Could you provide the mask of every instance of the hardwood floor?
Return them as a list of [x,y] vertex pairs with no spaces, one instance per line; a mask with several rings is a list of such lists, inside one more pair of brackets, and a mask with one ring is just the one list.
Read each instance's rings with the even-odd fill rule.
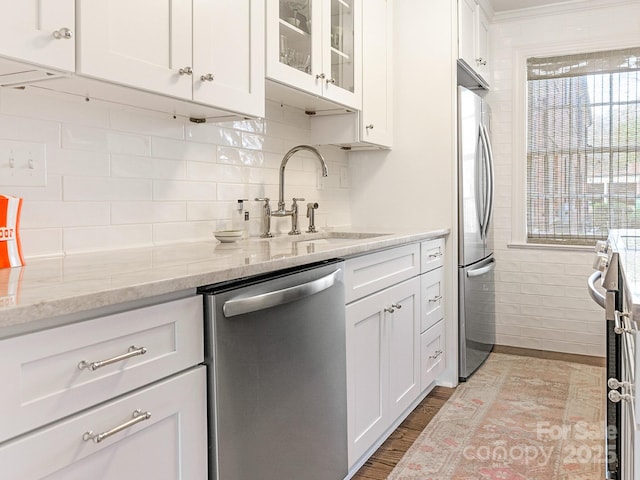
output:
[[[351,479],[356,480],[385,480],[399,461],[431,420],[452,395],[456,389],[436,386],[425,398],[369,459]],[[605,366],[605,358],[520,348],[495,345],[493,352],[508,354],[558,360],[597,366]]]
[[356,480],[385,480],[390,473],[429,422],[452,395],[456,389],[436,386],[425,398],[372,456],[351,479]]

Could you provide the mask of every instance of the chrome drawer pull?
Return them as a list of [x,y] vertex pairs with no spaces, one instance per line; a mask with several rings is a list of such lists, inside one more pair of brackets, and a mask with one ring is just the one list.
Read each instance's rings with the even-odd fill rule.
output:
[[442,298],[442,296],[440,295],[436,295],[438,296],[429,299],[428,302],[431,303],[439,302]]
[[437,253],[429,254],[429,258],[437,258],[442,256],[443,254],[442,252],[438,251]]
[[135,356],[143,355],[147,353],[147,347],[140,347],[130,346],[127,353],[105,360],[90,363],[84,360],[78,363],[78,368],[82,370],[83,369],[88,369],[94,371],[102,367],[128,359]]
[[398,303],[399,304],[394,304],[390,305],[394,308],[399,309],[403,308],[402,307],[402,305]]
[[434,360],[438,358],[443,352],[442,350],[436,350],[434,354],[429,356],[429,359],[434,359]]
[[97,444],[113,435],[139,423],[149,419],[151,416],[151,412],[144,412],[138,409],[132,413],[132,419],[118,426],[99,434],[95,434],[91,431],[85,432],[83,435],[83,440],[86,441],[92,440]]

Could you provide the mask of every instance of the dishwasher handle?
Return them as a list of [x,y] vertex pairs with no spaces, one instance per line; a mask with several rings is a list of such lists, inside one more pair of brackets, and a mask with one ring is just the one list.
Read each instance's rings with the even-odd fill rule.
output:
[[330,274],[315,280],[306,283],[283,289],[249,297],[229,300],[223,304],[223,312],[226,317],[231,317],[243,314],[257,311],[284,304],[296,301],[323,291],[333,286],[341,270],[338,269]]
[[588,282],[589,294],[594,301],[603,308],[605,308],[605,296],[598,292],[596,288],[595,282],[601,278],[603,272],[597,271],[588,277]]

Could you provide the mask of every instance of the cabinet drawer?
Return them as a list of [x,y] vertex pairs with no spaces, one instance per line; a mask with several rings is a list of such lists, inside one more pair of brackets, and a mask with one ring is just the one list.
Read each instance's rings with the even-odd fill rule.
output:
[[421,390],[424,391],[436,378],[440,373],[444,371],[446,365],[445,344],[445,338],[444,321],[441,321],[425,332],[421,334],[421,361],[420,365],[421,373]]
[[350,259],[345,262],[345,299],[348,303],[417,275],[420,271],[420,244],[411,244]]
[[[0,442],[48,423],[195,365],[203,361],[203,323],[202,300],[199,295],[183,299],[93,319],[0,341],[0,350],[3,354],[3,360],[0,364],[0,380],[4,390],[0,397],[0,410],[2,417],[0,424]],[[103,362],[114,359],[113,363]]]
[[[205,367],[201,366],[194,369],[53,424],[0,446],[0,462],[3,478],[14,479],[81,480],[95,478],[106,480],[137,479],[172,480],[207,479],[206,382]],[[98,442],[90,435],[103,434],[111,430],[112,434]],[[130,426],[114,431],[128,422]],[[134,412],[140,410],[140,414],[134,418]]]
[[438,238],[431,240],[425,241],[421,243],[421,272],[424,273],[439,267],[443,266],[443,262],[445,247],[445,238]]
[[443,297],[444,293],[443,282],[443,268],[441,267],[421,275],[421,331],[422,333],[444,317],[444,302]]

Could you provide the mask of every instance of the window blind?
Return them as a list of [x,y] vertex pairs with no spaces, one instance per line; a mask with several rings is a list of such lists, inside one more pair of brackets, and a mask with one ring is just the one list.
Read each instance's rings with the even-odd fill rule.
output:
[[552,57],[536,57],[527,59],[527,242],[589,245],[605,238],[610,228],[640,228],[640,160],[639,155],[640,47],[618,50]]

